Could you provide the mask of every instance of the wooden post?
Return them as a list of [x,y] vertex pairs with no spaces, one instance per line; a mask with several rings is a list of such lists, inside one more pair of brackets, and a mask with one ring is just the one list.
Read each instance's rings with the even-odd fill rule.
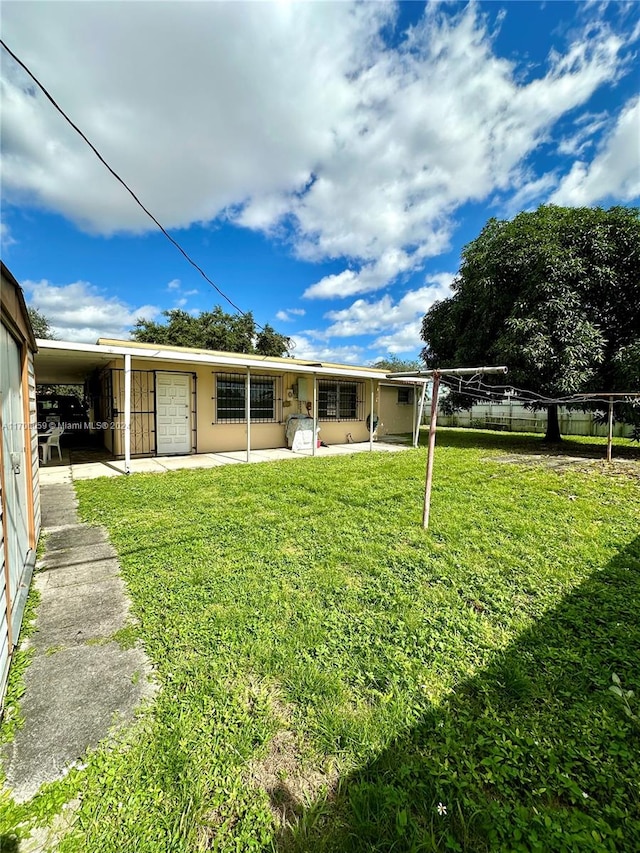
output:
[[440,374],[434,370],[433,377],[430,427],[429,432],[426,479],[423,518],[423,528],[428,530],[430,508],[433,465],[435,448],[437,417],[438,396],[439,390]]
[[613,426],[613,398],[611,397],[609,401],[608,424],[607,451],[607,457],[606,455],[607,462],[612,462],[612,448]]

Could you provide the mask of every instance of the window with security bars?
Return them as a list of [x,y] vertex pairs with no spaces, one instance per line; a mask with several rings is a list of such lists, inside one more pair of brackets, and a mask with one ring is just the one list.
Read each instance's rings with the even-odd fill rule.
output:
[[[246,422],[246,376],[242,374],[217,374],[216,379],[216,421],[230,423]],[[258,376],[250,376],[250,408],[251,422],[272,422],[276,420],[276,405],[277,401],[276,388],[277,381],[275,377]]]
[[405,387],[403,388],[398,388],[397,395],[397,403],[400,405],[406,405],[413,404],[413,388],[409,387]]
[[318,380],[318,419],[323,420],[363,420],[363,383],[342,381]]

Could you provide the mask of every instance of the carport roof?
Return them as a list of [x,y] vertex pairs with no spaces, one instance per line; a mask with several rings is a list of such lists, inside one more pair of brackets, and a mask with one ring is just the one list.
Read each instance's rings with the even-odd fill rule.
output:
[[[203,364],[222,367],[249,368],[272,372],[290,371],[300,374],[328,375],[349,378],[389,380],[387,371],[374,368],[288,358],[269,357],[252,354],[242,354],[181,347],[170,347],[126,341],[100,339],[96,345],[50,340],[37,340],[38,351],[34,358],[37,384],[70,384],[83,382],[95,369],[103,367],[114,360],[129,355],[136,359],[148,362],[151,370],[154,362],[172,361],[186,365]],[[396,381],[403,384],[416,384],[416,380],[404,378]]]

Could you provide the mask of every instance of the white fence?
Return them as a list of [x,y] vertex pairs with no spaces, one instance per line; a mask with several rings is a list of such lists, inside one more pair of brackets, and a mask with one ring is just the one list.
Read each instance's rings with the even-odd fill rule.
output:
[[[475,404],[470,410],[457,412],[453,415],[445,415],[439,414],[437,424],[443,426],[451,426],[513,431],[542,433],[546,432],[547,410],[531,411],[521,405],[512,403]],[[559,415],[560,433],[566,435],[607,436],[607,425],[596,423],[597,413],[566,409],[559,406]],[[614,423],[613,432],[614,436],[628,437],[631,428],[625,423]]]

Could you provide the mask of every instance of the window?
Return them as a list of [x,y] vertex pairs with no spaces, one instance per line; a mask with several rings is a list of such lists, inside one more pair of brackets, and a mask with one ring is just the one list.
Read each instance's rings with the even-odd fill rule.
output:
[[319,380],[318,385],[318,419],[323,420],[362,420],[363,415],[362,394],[362,383]]
[[[216,422],[246,422],[246,376],[242,374],[217,374],[216,379]],[[271,422],[276,420],[275,406],[276,400],[276,381],[275,377],[255,376],[250,376],[250,405],[252,422]]]
[[413,388],[409,387],[405,387],[403,388],[399,388],[398,391],[397,403],[400,405],[408,405],[413,403]]

